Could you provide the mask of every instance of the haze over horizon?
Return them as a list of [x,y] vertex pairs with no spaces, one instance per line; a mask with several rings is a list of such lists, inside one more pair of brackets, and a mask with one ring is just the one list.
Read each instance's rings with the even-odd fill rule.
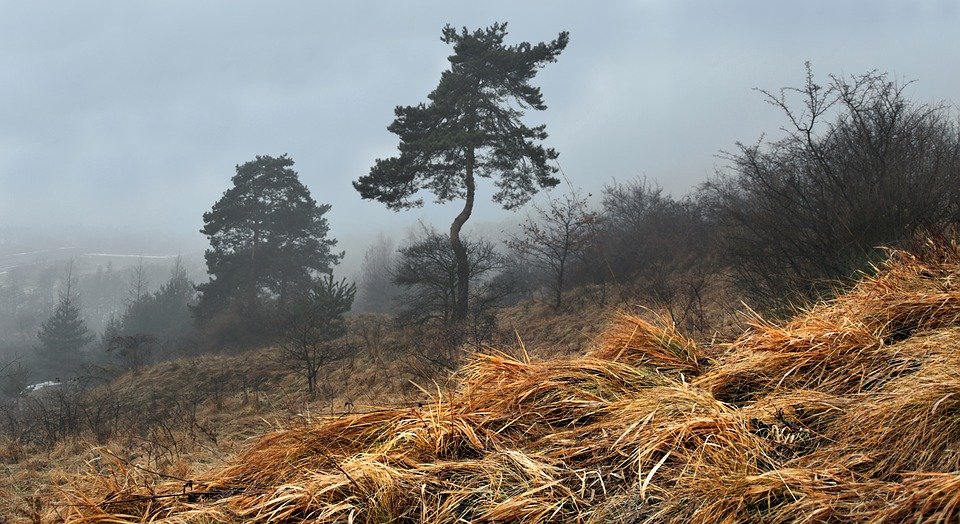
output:
[[[203,215],[229,186],[234,167],[261,154],[289,154],[317,202],[331,204],[331,234],[355,262],[379,231],[396,236],[421,220],[446,229],[459,203],[396,213],[375,202],[363,201],[349,184],[368,171],[374,160],[394,153],[398,140],[386,130],[396,106],[420,103],[435,86],[452,50],[438,38],[445,23],[472,29],[507,20],[511,42],[551,40],[564,29],[572,34],[569,47],[536,77],[549,109],[527,114],[531,123],[545,123],[563,171],[573,186],[595,193],[608,181],[647,176],[678,196],[706,179],[721,162],[715,155],[739,141],[754,142],[765,132],[774,137],[784,119],[752,89],[800,85],[805,60],[811,61],[817,78],[879,70],[916,83],[907,88],[914,100],[955,104],[960,83],[960,41],[954,38],[960,7],[956,2],[808,2],[787,7],[753,0],[720,4],[701,2],[490,2],[479,5],[446,2],[337,4],[296,2],[269,5],[251,2],[102,2],[96,4],[61,2],[7,4],[1,22],[0,66],[7,78],[0,86],[0,237],[27,238],[39,249],[59,248],[64,237],[95,247],[148,254],[201,253],[206,243],[199,231]],[[472,226],[519,221],[524,214],[500,211],[482,188]]]

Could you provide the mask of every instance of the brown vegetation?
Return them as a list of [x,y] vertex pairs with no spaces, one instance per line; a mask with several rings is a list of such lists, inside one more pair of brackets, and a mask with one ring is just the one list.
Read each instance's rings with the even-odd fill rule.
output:
[[585,355],[567,360],[533,360],[492,351],[477,355],[459,373],[460,385],[452,394],[438,389],[426,405],[343,415],[268,433],[227,464],[183,481],[165,481],[117,462],[77,481],[60,513],[74,521],[144,522],[335,521],[365,522],[564,521],[605,522],[943,522],[960,520],[960,424],[960,248],[953,244],[928,247],[916,256],[895,251],[876,277],[866,278],[847,294],[799,313],[782,325],[756,318],[744,334],[729,344],[698,344],[659,321],[622,314]]

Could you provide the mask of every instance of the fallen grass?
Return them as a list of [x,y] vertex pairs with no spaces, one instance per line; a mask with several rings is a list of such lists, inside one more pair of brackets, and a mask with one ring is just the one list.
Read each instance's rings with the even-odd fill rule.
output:
[[583,357],[537,361],[493,351],[476,355],[458,374],[459,387],[448,393],[439,388],[423,406],[377,410],[321,420],[265,435],[228,464],[201,474],[190,483],[153,481],[118,466],[87,476],[84,486],[71,489],[69,519],[76,522],[228,522],[316,521],[371,522],[787,522],[954,522],[960,517],[960,253],[956,245],[941,245],[915,256],[895,251],[875,277],[865,278],[846,295],[813,307],[781,325],[755,318],[747,332],[727,345],[699,345],[663,321],[620,314]]

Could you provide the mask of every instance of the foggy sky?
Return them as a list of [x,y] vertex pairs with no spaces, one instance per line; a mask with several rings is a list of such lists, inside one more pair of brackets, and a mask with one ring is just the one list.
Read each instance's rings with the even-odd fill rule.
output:
[[[917,82],[907,91],[915,100],[957,103],[960,90],[960,5],[956,2],[768,2],[603,1],[372,2],[120,1],[0,2],[0,229],[49,232],[76,228],[165,241],[162,249],[203,250],[202,216],[229,186],[234,167],[260,154],[289,154],[316,200],[334,206],[328,217],[343,249],[358,251],[379,231],[395,232],[421,218],[445,228],[459,209],[433,205],[399,214],[360,198],[349,183],[368,171],[375,158],[393,154],[398,140],[386,130],[396,106],[420,103],[436,85],[451,49],[439,40],[444,23],[472,28],[508,20],[511,42],[551,40],[562,30],[571,31],[570,45],[536,77],[549,110],[529,115],[530,123],[545,123],[565,174],[574,185],[596,193],[603,183],[645,175],[679,196],[709,176],[720,162],[715,155],[738,141],[753,142],[764,132],[775,134],[783,119],[751,89],[801,84],[804,60],[811,60],[817,75],[884,70]],[[518,220],[523,216],[498,210],[483,191],[473,222]]]

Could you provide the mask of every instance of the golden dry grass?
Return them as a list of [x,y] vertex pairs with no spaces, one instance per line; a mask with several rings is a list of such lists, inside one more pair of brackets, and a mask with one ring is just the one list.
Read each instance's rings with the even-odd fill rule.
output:
[[744,334],[729,344],[699,345],[663,322],[620,314],[581,358],[536,361],[491,350],[475,356],[458,374],[458,388],[449,393],[439,388],[424,406],[377,410],[322,420],[266,434],[228,464],[201,474],[190,483],[158,481],[119,466],[87,477],[83,486],[70,490],[69,519],[75,522],[519,522],[663,522],[670,523],[957,522],[960,515],[960,249],[942,244],[916,256],[895,252],[875,277],[865,278],[847,294],[815,306],[780,325],[756,319]]

